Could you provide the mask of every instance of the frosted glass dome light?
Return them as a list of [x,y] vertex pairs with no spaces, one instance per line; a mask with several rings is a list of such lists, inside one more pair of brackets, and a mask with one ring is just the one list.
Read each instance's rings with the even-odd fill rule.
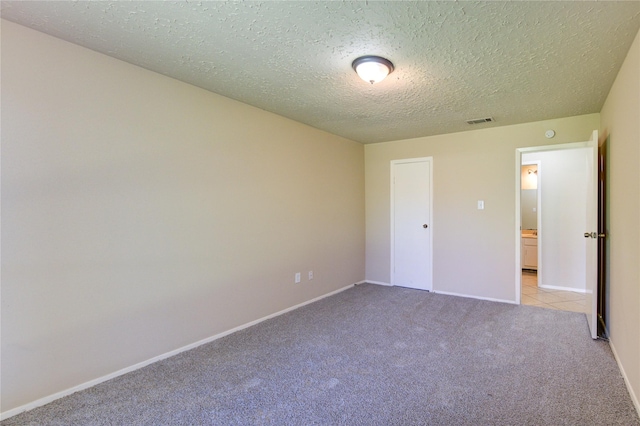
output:
[[388,60],[384,58],[376,56],[362,56],[353,61],[352,66],[361,79],[372,84],[382,81],[389,74],[394,70],[393,64]]

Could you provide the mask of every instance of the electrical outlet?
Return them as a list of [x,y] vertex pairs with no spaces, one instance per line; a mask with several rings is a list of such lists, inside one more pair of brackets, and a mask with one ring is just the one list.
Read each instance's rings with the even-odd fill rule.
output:
[[301,274],[302,273],[298,272],[296,273],[295,274],[295,283],[300,283],[301,281]]
[[309,280],[313,280],[314,274],[313,276],[313,271],[309,271],[308,274],[308,278]]

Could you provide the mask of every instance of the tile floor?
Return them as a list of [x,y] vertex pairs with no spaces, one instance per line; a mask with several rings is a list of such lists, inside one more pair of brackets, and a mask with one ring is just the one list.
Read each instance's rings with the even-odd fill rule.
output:
[[535,271],[523,271],[522,275],[521,296],[521,303],[524,305],[536,306],[551,309],[578,312],[585,312],[586,299],[584,293],[556,290],[545,289],[537,287],[537,275]]

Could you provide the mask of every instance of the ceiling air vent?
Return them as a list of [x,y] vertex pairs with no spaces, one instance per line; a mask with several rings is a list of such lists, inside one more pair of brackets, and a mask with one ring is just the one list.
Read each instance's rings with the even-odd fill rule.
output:
[[487,123],[492,122],[495,120],[491,117],[486,117],[488,118],[484,118],[468,120],[465,122],[472,125],[475,124]]

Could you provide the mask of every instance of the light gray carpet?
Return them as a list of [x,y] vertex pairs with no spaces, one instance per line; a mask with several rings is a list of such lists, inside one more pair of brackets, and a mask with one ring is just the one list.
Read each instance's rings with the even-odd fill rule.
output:
[[590,340],[585,317],[581,314],[454,297],[395,287],[391,288],[365,284],[257,325],[195,349],[6,420],[3,425],[307,425],[640,425],[638,418],[607,342]]

